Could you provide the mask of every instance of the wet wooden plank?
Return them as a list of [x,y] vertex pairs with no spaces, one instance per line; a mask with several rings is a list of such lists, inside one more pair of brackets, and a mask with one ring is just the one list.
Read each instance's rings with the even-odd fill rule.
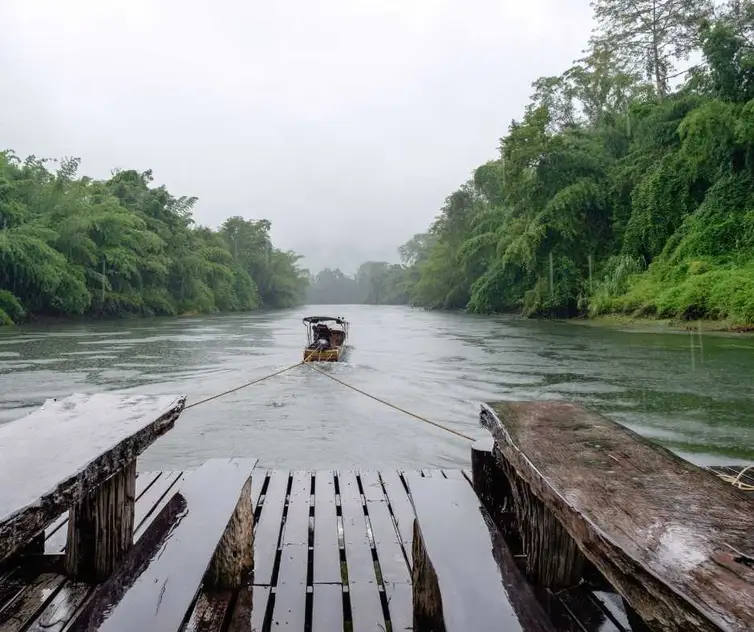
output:
[[315,585],[313,589],[313,601],[312,624],[311,632],[343,632],[344,628],[343,605],[343,593],[341,584],[334,585],[332,584],[323,584],[321,585]]
[[381,471],[380,476],[385,488],[392,512],[395,519],[400,536],[402,544],[408,558],[409,563],[411,563],[411,551],[413,531],[414,512],[409,497],[399,474],[395,471]]
[[45,541],[45,552],[51,554],[59,554],[64,552],[67,538],[68,522],[68,517],[66,512],[65,520],[53,530],[49,534]]
[[25,632],[61,632],[72,619],[78,609],[83,603],[92,590],[92,587],[86,584],[67,581],[34,620],[24,628]]
[[266,586],[245,586],[239,590],[234,609],[226,632],[262,632],[266,615],[271,589]]
[[501,462],[511,464],[520,480],[551,512],[580,546],[586,556],[621,593],[640,616],[667,630],[749,630],[754,617],[754,569],[745,561],[754,557],[754,501],[724,482],[622,426],[576,404],[562,401],[540,402],[505,402],[482,407],[481,422],[493,433]]
[[178,487],[183,473],[179,471],[173,472],[164,472],[137,501],[134,520],[135,532],[142,532],[146,525],[147,518],[153,517],[160,510],[160,504],[168,498]]
[[315,481],[315,496],[313,570],[313,584],[335,583],[340,584],[342,579],[341,574],[335,489],[333,471],[317,471]]
[[52,554],[57,554],[64,551],[67,537],[68,511],[67,511],[52,523],[45,531],[45,553]]
[[454,480],[466,480],[463,474],[462,470],[455,469],[453,470],[444,470],[442,471],[446,478]]
[[281,542],[281,555],[272,620],[273,629],[297,631],[304,630],[306,605],[310,501],[311,483],[311,473],[298,471],[293,473],[285,524]]
[[261,470],[255,469],[252,475],[252,500],[254,509],[256,510],[259,504],[264,484],[268,474],[266,470]]
[[380,479],[379,472],[375,471],[363,471],[358,474],[362,484],[364,498],[367,502],[371,500],[380,501],[384,501],[385,499],[382,483]]
[[5,632],[19,632],[44,609],[56,592],[66,581],[62,575],[51,573],[43,573],[18,593],[0,612],[0,631]]
[[394,522],[389,510],[386,498],[383,494],[382,500],[374,499],[366,502],[367,511],[380,569],[383,582],[388,583],[410,583],[410,571],[401,541]]
[[[277,584],[275,599],[272,617],[272,630],[304,631],[305,627],[305,611],[307,587],[305,582],[299,583],[289,581]],[[291,552],[284,549],[283,555],[291,555]],[[294,546],[293,549],[300,549],[300,546]]]
[[[229,538],[241,544],[245,540],[251,545],[251,515],[250,479],[255,460],[234,459],[229,461],[217,459],[208,461],[189,477],[147,529],[143,537],[130,550],[123,563],[106,582],[98,586],[93,597],[71,626],[71,632],[80,632],[96,629],[102,632],[124,632],[132,630],[178,630],[198,595],[202,583],[221,542]],[[239,564],[246,564],[246,555],[236,550]],[[247,504],[244,509],[239,503],[245,498]],[[242,525],[244,513],[248,519]],[[252,551],[249,547],[248,562]]]
[[[262,632],[264,622],[266,618],[270,593],[270,587],[253,586],[253,605],[251,615],[251,632]],[[246,632],[245,628],[244,630],[238,632]],[[231,629],[227,632],[233,632]]]
[[157,478],[161,476],[164,472],[160,471],[146,471],[142,472],[137,472],[137,499],[152,485]]
[[7,604],[18,596],[23,589],[34,579],[34,576],[23,568],[16,567],[9,571],[0,575],[0,613],[4,609]]
[[228,590],[222,590],[209,593],[202,592],[199,596],[186,625],[182,632],[218,632],[220,631],[232,598],[232,591]]
[[506,632],[553,632],[552,625],[520,573],[510,552],[484,510],[472,488],[464,481],[414,476],[407,477],[416,517],[413,545],[414,560],[413,575],[413,595],[414,621],[418,629],[443,629],[447,632],[483,632],[500,628],[504,621]]
[[255,527],[254,546],[254,585],[271,585],[275,558],[277,554],[281,531],[283,514],[284,510],[289,479],[289,471],[275,470],[271,472],[266,494],[262,506],[260,517]]
[[413,632],[413,622],[412,589],[411,584],[401,583],[389,584],[385,583],[385,589],[388,606],[389,614],[393,632]]
[[22,418],[0,426],[0,480],[15,482],[0,488],[0,560],[4,559],[23,546],[71,506],[79,502],[87,492],[111,477],[172,427],[185,405],[185,396],[141,396],[102,393],[91,395],[75,395],[60,401],[48,400],[41,408]]
[[341,503],[348,582],[354,632],[379,630],[379,626],[385,626],[384,616],[380,599],[372,551],[368,535],[366,518],[355,472],[340,472],[338,477]]
[[282,540],[282,545],[308,545],[309,538],[310,516],[311,472],[297,471],[292,474],[292,480]]
[[442,470],[433,468],[426,468],[421,470],[424,477],[430,477],[439,478],[443,477]]

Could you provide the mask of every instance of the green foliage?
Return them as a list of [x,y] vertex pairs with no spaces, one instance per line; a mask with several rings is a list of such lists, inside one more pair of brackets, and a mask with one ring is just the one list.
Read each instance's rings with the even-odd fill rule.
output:
[[[297,267],[298,255],[275,249],[269,240],[269,221],[249,221],[239,217],[228,219],[219,232],[194,226],[190,212],[196,198],[175,198],[163,187],[151,187],[152,172],[120,171],[104,182],[76,176],[79,159],[40,160],[32,156],[21,162],[12,152],[0,152],[0,322],[7,324],[38,315],[110,317],[126,315],[171,315],[183,313],[247,310],[261,306],[288,307],[302,300],[308,281],[306,272]],[[54,172],[47,167],[52,162],[59,164]]]
[[[614,312],[675,318],[722,318],[754,324],[754,1],[729,2],[715,23],[696,20],[707,11],[707,3],[600,0],[595,3],[599,31],[588,56],[560,76],[536,80],[532,100],[521,120],[512,122],[500,145],[500,155],[477,168],[472,179],[449,196],[429,232],[421,260],[407,259],[408,301],[430,308],[465,308],[477,312],[519,311],[528,316],[568,316]],[[675,92],[671,92],[669,70],[693,50],[701,50],[704,61]],[[664,25],[656,52],[643,48],[659,25]],[[625,56],[638,46],[643,52],[633,60]],[[648,15],[654,5],[660,8],[657,17]]]
[[22,320],[26,315],[22,305],[13,294],[6,290],[0,290],[0,324],[7,325],[13,324]]

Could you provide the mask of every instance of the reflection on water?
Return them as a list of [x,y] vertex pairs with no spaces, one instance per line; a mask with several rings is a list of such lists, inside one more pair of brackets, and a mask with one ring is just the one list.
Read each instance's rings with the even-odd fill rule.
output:
[[[427,312],[399,307],[345,306],[318,310],[346,316],[351,322],[351,347],[345,361],[325,368],[351,384],[474,436],[485,436],[477,424],[478,406],[483,400],[564,398],[582,402],[698,463],[726,463],[754,460],[754,403],[751,384],[754,373],[754,337],[705,336],[701,342],[687,334],[626,332],[562,323]],[[111,390],[187,394],[189,403],[299,361],[306,334],[300,319],[314,308],[294,311],[21,328],[0,331],[0,424],[26,413],[50,397],[64,397],[72,393]],[[443,433],[343,387],[306,367],[300,368],[183,413],[175,429],[157,442],[141,460],[140,469],[175,469],[195,466],[207,458],[221,456],[257,456],[263,466],[299,468],[396,467],[467,467],[469,446],[451,434]]]

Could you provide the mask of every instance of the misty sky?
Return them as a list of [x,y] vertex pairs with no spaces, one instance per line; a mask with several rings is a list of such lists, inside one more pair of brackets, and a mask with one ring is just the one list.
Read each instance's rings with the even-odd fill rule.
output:
[[299,251],[313,272],[327,265],[352,272],[363,259],[397,259],[396,247],[428,225],[449,193],[468,177],[472,169],[494,155],[511,119],[520,117],[536,77],[563,72],[585,47],[591,26],[587,0],[129,0],[0,0],[0,146],[24,155],[82,157],[82,172],[105,178],[113,167],[154,170],[156,184],[166,184],[174,195],[197,195],[196,222],[215,227],[228,215],[271,219],[274,244]]

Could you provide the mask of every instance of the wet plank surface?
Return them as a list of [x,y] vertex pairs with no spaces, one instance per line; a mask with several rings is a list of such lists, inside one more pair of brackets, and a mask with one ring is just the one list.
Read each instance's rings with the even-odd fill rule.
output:
[[343,605],[343,591],[341,584],[321,584],[314,586],[313,593],[313,603],[312,632],[342,632],[344,628]]
[[277,470],[271,473],[266,482],[266,491],[262,500],[261,511],[255,527],[254,568],[254,585],[271,586],[275,561],[278,554],[280,537],[283,524],[283,518],[289,482],[289,472]]
[[[250,632],[270,632],[281,629],[339,632],[346,630],[388,630],[406,632],[412,629],[413,617],[409,562],[414,513],[404,480],[422,474],[417,472],[376,471],[354,472],[297,472],[252,470],[252,497],[256,506],[255,559],[262,559],[267,584],[253,584],[250,576],[248,585],[236,591],[201,590],[181,630],[196,632]],[[38,571],[14,569],[0,578],[0,630],[65,631],[93,589],[67,580],[46,566]],[[190,472],[140,473],[135,511],[141,518],[139,538],[148,537],[148,528]],[[606,619],[588,593],[589,607],[583,621],[596,623],[582,626],[571,617],[561,630],[571,632],[624,630],[606,626]],[[460,471],[432,471],[430,479],[466,480]],[[571,596],[567,607],[577,610],[576,598]]]
[[309,556],[309,526],[311,478],[310,472],[293,472],[281,542],[280,563],[278,574],[277,588],[272,619],[273,629],[295,631],[304,630],[306,605],[308,560]]
[[369,537],[367,519],[356,473],[352,472],[342,472],[339,477],[339,483],[348,588],[352,613],[359,613],[353,616],[353,632],[377,630],[385,626],[385,618],[383,613],[372,549]]
[[620,589],[640,615],[667,630],[750,630],[754,619],[754,570],[749,560],[754,559],[754,499],[725,482],[625,428],[587,409],[565,401],[543,402],[504,402],[483,407],[481,419],[495,437],[499,458],[507,460],[579,544],[586,555],[612,584]]
[[402,545],[406,554],[409,564],[411,563],[411,553],[414,513],[401,473],[393,471],[382,471],[380,475],[400,537]]
[[17,420],[0,426],[0,481],[13,481],[12,485],[0,485],[0,562],[31,539],[89,491],[135,458],[160,436],[171,428],[185,406],[185,396],[142,396],[102,393],[90,395],[75,395],[59,401],[49,400],[39,409]]
[[340,584],[342,580],[340,560],[340,549],[338,531],[338,521],[334,477],[332,471],[317,471],[315,481],[314,541],[313,560],[313,584]]

